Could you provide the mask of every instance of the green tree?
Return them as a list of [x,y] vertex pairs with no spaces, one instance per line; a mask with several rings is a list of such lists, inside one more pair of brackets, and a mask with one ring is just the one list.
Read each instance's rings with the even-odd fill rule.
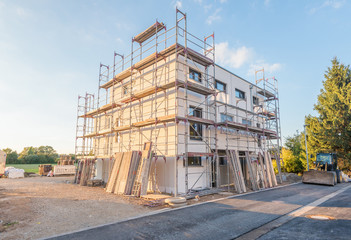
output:
[[18,161],[18,156],[17,152],[12,150],[13,149],[7,148],[6,149],[2,149],[7,155],[6,162],[9,164],[16,164]]
[[305,124],[307,125],[308,143],[312,152],[337,152],[339,159],[339,167],[345,170],[351,166],[351,82],[351,72],[350,67],[339,62],[337,58],[332,59],[332,66],[328,68],[324,76],[323,86],[318,97],[317,104],[315,104],[314,109],[318,112],[318,116],[312,116],[310,115],[305,118]]
[[285,142],[285,146],[282,150],[282,157],[284,160],[285,168],[287,172],[300,173],[305,169],[304,162],[306,162],[304,156],[305,149],[303,148],[302,141],[302,134],[296,134],[291,137],[287,137]]

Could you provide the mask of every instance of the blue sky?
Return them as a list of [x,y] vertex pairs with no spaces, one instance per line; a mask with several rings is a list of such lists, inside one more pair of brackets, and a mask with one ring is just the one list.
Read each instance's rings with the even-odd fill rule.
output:
[[144,1],[138,0],[134,1],[52,0],[0,0],[0,148],[8,147],[20,151],[27,146],[51,145],[60,153],[74,153],[77,95],[89,92],[96,93],[98,84],[98,67],[100,62],[111,65],[113,61],[113,51],[128,55],[130,48],[130,39],[158,20],[170,27],[175,26],[175,5],[188,14],[188,30],[201,38],[214,32],[217,46],[217,63],[238,75],[250,81],[254,81],[254,68],[265,67],[266,76],[275,76],[279,81],[282,134],[285,138],[303,128],[304,116],[313,113],[313,105],[322,86],[323,75],[335,55],[345,64],[351,64],[351,1],[341,0],[317,0],[313,1],[291,0],[280,1],[276,0],[249,1],[239,0],[220,0]]

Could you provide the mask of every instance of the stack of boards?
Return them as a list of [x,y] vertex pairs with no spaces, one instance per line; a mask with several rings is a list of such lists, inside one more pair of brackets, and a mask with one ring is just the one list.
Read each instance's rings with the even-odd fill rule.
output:
[[86,186],[88,180],[92,179],[95,169],[95,159],[84,159],[80,161],[79,161],[75,176],[75,180],[74,182],[83,186]]
[[[275,176],[274,169],[272,164],[271,157],[269,152],[264,152],[263,154],[259,153],[259,160],[257,164],[253,164],[249,158],[249,153],[246,151],[245,156],[246,165],[248,169],[249,178],[252,190],[256,191],[260,189],[270,188],[277,186],[277,181]],[[233,173],[233,180],[235,188],[238,193],[243,193],[247,191],[244,179],[241,164],[238,155],[237,151],[233,150],[228,150],[227,153],[228,158],[230,167]]]
[[109,178],[106,187],[106,192],[118,194],[131,195],[139,197],[147,194],[147,190],[149,179],[150,168],[151,166],[152,154],[151,149],[152,145],[151,141],[144,144],[144,149],[142,152],[138,151],[123,152],[115,153],[114,161],[112,169],[109,175]]

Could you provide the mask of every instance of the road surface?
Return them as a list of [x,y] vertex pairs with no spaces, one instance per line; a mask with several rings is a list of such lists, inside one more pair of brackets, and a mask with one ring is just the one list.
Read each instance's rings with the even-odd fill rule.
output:
[[[351,183],[339,184],[333,187],[327,186],[300,184],[302,183],[265,191],[262,191],[207,203],[195,205],[183,208],[112,224],[54,237],[49,239],[61,240],[66,239],[181,239],[287,239],[350,239],[351,233]],[[306,217],[312,217],[317,214],[326,215],[334,218],[334,220],[318,220]]]

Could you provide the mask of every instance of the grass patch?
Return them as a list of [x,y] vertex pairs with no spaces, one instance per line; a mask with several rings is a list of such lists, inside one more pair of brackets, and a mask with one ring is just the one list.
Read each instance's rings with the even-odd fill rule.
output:
[[[10,166],[20,169],[24,169],[25,173],[26,172],[38,173],[39,171],[39,165],[41,164],[6,164],[6,167],[10,167]],[[53,166],[57,164],[47,163],[50,164]]]

